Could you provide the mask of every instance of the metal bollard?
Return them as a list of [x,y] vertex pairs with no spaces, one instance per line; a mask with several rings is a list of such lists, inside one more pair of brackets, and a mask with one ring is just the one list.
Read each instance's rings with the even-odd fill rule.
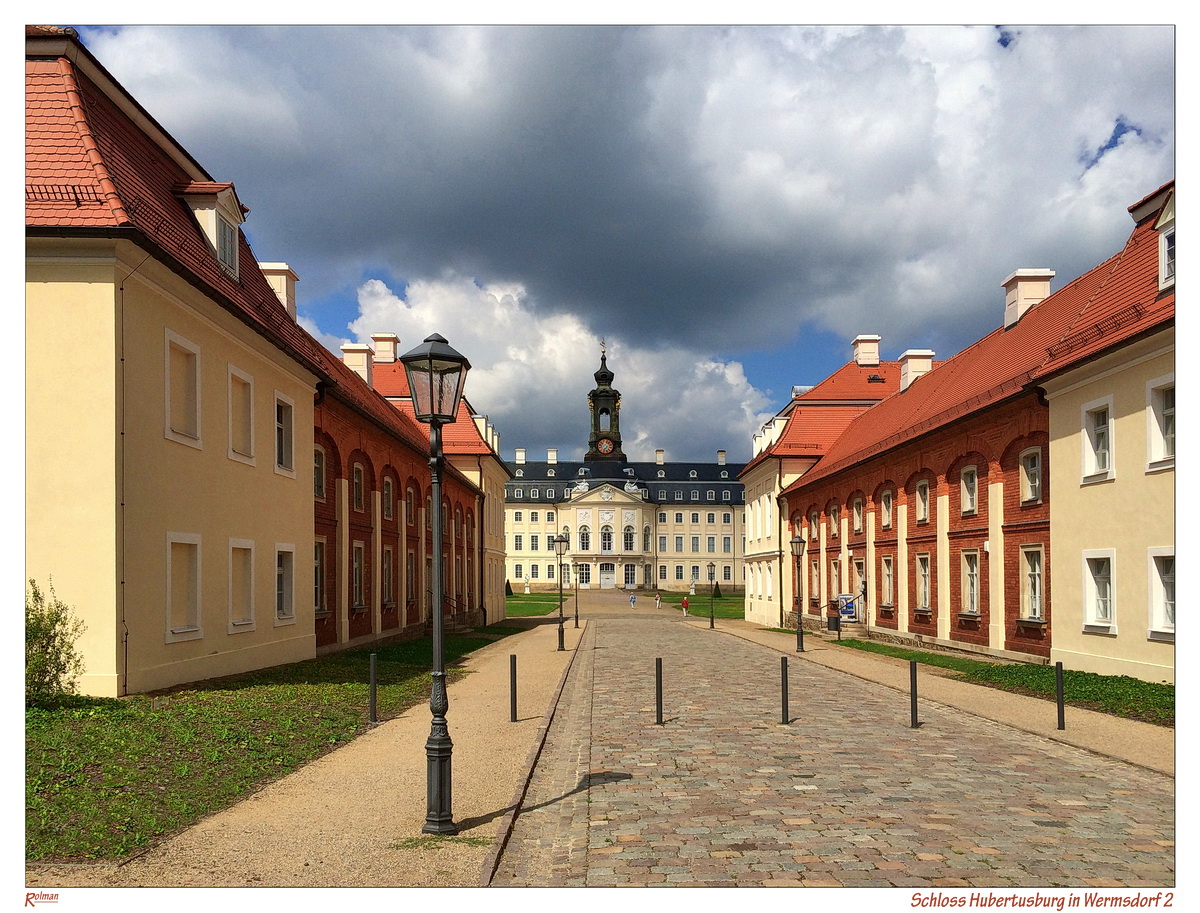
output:
[[781,724],[788,725],[790,721],[788,699],[788,680],[787,657],[781,655],[781,685],[782,713]]
[[662,658],[656,658],[656,722],[659,726],[663,724],[662,701]]
[[510,722],[517,722],[517,658],[515,654],[510,654]]
[[802,621],[798,613],[797,622],[797,652],[805,652],[804,645],[804,631]]
[[1063,667],[1062,661],[1056,662],[1056,680],[1057,714],[1058,712],[1057,727],[1058,730],[1065,730],[1065,715],[1064,692]]
[[373,653],[370,656],[369,699],[369,719],[370,723],[374,724],[378,722],[377,713],[377,654]]
[[910,694],[911,716],[911,728],[919,728],[917,705],[917,662],[913,659],[910,663]]

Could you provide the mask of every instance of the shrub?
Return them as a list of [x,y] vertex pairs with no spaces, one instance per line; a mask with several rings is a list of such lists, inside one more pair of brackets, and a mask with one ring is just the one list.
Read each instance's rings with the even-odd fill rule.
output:
[[84,669],[83,658],[76,648],[76,641],[85,628],[84,623],[76,617],[72,608],[55,597],[52,580],[48,587],[48,594],[44,594],[35,581],[30,578],[26,598],[26,649],[25,670],[26,704],[31,705],[46,701],[60,695],[78,693],[77,679]]
[[505,592],[506,596],[512,596],[513,592],[510,581],[506,580],[505,588]]
[[722,594],[720,589],[719,582],[714,582],[713,593],[713,598],[721,598]]

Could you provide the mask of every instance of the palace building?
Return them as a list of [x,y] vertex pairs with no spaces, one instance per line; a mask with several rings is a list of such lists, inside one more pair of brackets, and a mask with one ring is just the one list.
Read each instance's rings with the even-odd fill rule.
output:
[[505,495],[506,571],[514,591],[558,588],[559,562],[552,540],[562,534],[568,539],[562,562],[562,586],[638,589],[683,592],[707,589],[710,577],[726,591],[741,591],[743,580],[744,485],[737,480],[743,465],[726,462],[726,451],[718,451],[715,462],[666,462],[664,450],[657,450],[655,462],[631,462],[623,452],[620,425],[621,398],[603,348],[595,386],[588,394],[590,426],[587,451],[582,461],[559,461],[557,448],[549,450],[545,461],[528,461],[524,449],[517,449]]

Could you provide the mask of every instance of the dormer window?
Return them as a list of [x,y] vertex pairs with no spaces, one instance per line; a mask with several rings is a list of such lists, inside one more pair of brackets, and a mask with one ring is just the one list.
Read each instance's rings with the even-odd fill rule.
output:
[[238,228],[242,223],[247,209],[241,204],[231,182],[193,181],[176,187],[176,191],[188,205],[223,270],[236,280],[239,274],[238,251],[239,247]]
[[1172,192],[1155,226],[1159,237],[1159,289],[1165,289],[1173,286],[1175,282],[1175,220],[1174,195]]

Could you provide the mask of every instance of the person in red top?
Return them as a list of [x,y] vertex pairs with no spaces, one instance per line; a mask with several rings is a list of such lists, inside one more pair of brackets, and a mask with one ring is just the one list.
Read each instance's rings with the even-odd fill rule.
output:
[[686,616],[688,615],[688,600],[686,596],[682,600],[683,615]]

